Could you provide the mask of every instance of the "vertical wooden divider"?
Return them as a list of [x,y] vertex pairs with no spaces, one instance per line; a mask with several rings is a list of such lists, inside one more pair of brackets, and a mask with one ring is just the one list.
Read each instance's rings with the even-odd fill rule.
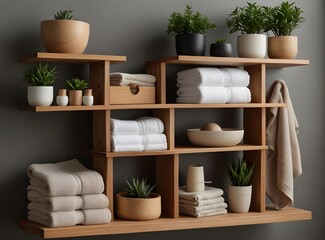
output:
[[[255,168],[252,180],[253,189],[251,207],[251,211],[265,212],[266,190],[265,178],[266,170],[266,150],[261,150],[259,151],[244,151],[244,158],[250,165],[255,164]],[[260,108],[252,108],[244,109],[244,127],[245,131],[244,138],[244,143],[265,146],[266,144],[266,109],[264,106]],[[257,64],[259,65],[247,66],[244,68],[250,74],[250,83],[249,87],[251,91],[253,103],[265,103],[266,69],[265,64]]]
[[[113,157],[106,157],[106,152],[110,152],[110,117],[111,113],[110,110],[104,110],[102,111],[93,111],[93,150],[96,152],[102,152],[104,155],[93,155],[93,169],[99,172],[103,177],[105,186],[104,193],[108,196],[109,200],[109,208],[112,214],[112,220],[114,217],[114,209],[113,174]],[[98,62],[90,63],[89,72],[90,84],[90,88],[93,88],[94,103],[98,105],[109,105],[109,81],[110,65],[110,61],[100,61]]]
[[156,91],[156,104],[165,104],[166,102],[166,64],[164,63],[160,63],[156,64],[147,64],[146,67],[146,72],[155,76],[156,78],[156,85],[155,83]]

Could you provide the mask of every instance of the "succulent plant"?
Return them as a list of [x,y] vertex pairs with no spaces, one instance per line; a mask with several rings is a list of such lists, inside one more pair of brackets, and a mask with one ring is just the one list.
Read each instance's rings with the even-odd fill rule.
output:
[[43,63],[41,62],[36,64],[25,70],[24,77],[23,77],[26,82],[34,86],[48,86],[52,84],[55,80],[56,76],[57,76],[56,67],[51,68],[48,63]]
[[147,180],[145,179],[141,179],[140,181],[138,177],[133,177],[130,183],[128,180],[126,180],[127,186],[125,189],[125,190],[127,193],[127,197],[138,198],[149,198],[150,195],[152,190],[154,189],[155,185],[154,186],[150,186],[150,184],[147,184]]
[[247,164],[246,161],[239,159],[237,161],[233,161],[227,168],[227,172],[231,182],[232,182],[233,186],[248,186],[254,169],[254,165],[253,164],[250,168]]
[[217,43],[227,43],[228,41],[228,39],[226,38],[218,38],[214,41]]
[[66,84],[65,84],[68,89],[73,90],[82,90],[88,88],[88,82],[85,80],[77,78],[73,78],[70,80],[66,80]]
[[73,10],[69,9],[65,10],[61,10],[55,13],[54,15],[54,19],[59,20],[71,20],[73,17]]

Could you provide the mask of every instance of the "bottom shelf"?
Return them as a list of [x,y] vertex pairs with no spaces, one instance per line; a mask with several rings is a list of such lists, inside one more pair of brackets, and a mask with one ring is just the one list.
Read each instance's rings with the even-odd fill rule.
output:
[[57,228],[49,228],[23,219],[20,223],[21,228],[29,232],[40,236],[44,238],[58,238],[83,236],[106,235],[131,233],[148,232],[189,229],[208,228],[260,224],[295,221],[304,220],[310,220],[312,217],[312,212],[310,211],[294,208],[287,208],[283,210],[268,210],[261,213],[257,212],[241,213],[229,213],[226,215],[198,218],[183,216],[177,219],[165,218],[161,218],[151,221],[133,221],[115,220],[109,224],[99,225],[80,225],[71,227]]

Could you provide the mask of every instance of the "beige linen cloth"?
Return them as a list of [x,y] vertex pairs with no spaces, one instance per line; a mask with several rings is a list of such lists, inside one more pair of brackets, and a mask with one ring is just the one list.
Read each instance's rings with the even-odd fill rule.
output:
[[269,89],[267,94],[268,102],[273,103],[286,103],[288,107],[273,107],[268,109],[267,130],[266,128],[267,138],[267,143],[269,147],[267,165],[266,192],[271,201],[274,205],[276,209],[281,209],[287,206],[293,206],[294,195],[293,180],[297,177],[302,174],[300,151],[297,137],[299,126],[294,111],[287,86],[283,80],[276,80]]

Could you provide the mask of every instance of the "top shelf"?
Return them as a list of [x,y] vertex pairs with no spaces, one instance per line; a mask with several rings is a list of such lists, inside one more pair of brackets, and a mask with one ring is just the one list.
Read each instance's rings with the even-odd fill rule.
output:
[[177,55],[179,56],[174,56],[160,59],[146,62],[148,65],[153,64],[158,64],[162,63],[169,64],[187,64],[200,65],[223,66],[247,66],[259,64],[265,64],[269,67],[289,67],[300,66],[309,64],[309,60],[291,59],[275,59],[261,58],[263,59],[255,58],[244,58],[222,57],[198,56],[193,56]]
[[110,61],[111,64],[123,62],[127,61],[126,60],[126,56],[106,55],[83,54],[74,54],[54,53],[37,52],[33,54],[28,56],[25,56],[19,59],[20,62],[29,63],[43,62],[48,61],[46,62],[61,63],[91,63],[105,61]]

